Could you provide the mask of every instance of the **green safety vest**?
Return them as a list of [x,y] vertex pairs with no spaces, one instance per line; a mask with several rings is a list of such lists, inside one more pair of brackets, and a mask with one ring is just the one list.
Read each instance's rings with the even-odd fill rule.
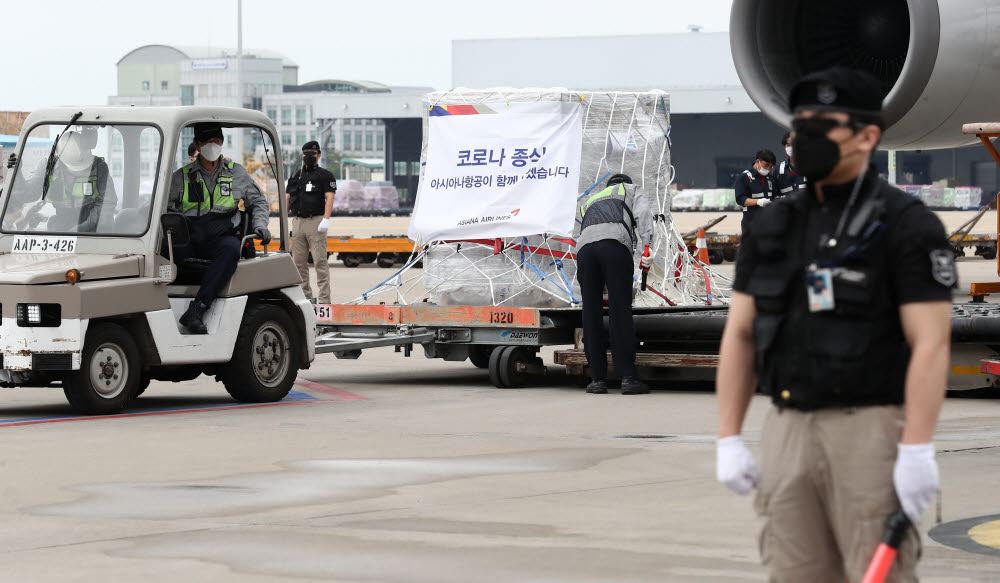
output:
[[[233,178],[232,174],[220,174],[216,183],[214,190],[211,194],[200,172],[196,178],[196,182],[201,185],[200,200],[192,200],[190,196],[194,193],[190,187],[191,181],[191,164],[182,168],[184,176],[184,188],[181,201],[181,209],[184,215],[199,215],[211,212],[228,214],[238,207],[232,192],[232,186]],[[236,163],[234,161],[223,162],[223,168],[231,172]]]
[[97,196],[99,198],[101,194],[98,187],[98,165],[103,159],[99,157],[95,156],[91,167],[89,176],[78,176],[74,178],[71,189],[67,193],[62,175],[58,177],[54,175],[49,175],[49,187],[47,193],[49,199],[64,201],[74,198],[88,199],[93,200],[91,197]]
[[624,187],[620,188],[621,192],[619,195],[618,191],[621,184],[615,184],[617,185],[610,186],[599,192],[590,196],[583,204],[581,207],[581,218],[585,217],[587,211],[591,205],[599,200],[609,197],[620,197],[623,204],[626,196]]
[[[636,232],[636,223],[633,213],[626,201],[627,193],[624,184],[618,183],[590,196],[581,206],[581,231],[592,225],[607,223],[620,223],[625,226],[634,246],[637,242]],[[598,204],[601,208],[593,213],[591,217],[587,218],[587,212],[594,204]]]

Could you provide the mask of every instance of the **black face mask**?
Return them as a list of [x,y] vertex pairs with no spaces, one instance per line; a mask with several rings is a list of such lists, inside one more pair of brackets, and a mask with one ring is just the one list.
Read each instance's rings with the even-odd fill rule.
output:
[[317,156],[313,154],[306,154],[303,156],[303,160],[306,167],[314,167],[317,162]]
[[797,133],[792,141],[792,150],[794,154],[795,167],[796,171],[803,175],[810,181],[819,181],[828,177],[840,161],[840,149],[838,144],[824,135],[817,135],[806,133]]

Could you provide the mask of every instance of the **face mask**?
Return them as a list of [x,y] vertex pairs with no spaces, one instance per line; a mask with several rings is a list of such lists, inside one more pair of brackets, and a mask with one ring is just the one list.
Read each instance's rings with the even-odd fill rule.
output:
[[85,149],[81,143],[81,138],[75,134],[67,134],[60,139],[57,154],[60,160],[64,165],[73,170],[81,170],[89,166],[92,161],[92,153],[87,149]]
[[199,149],[200,155],[206,160],[210,162],[214,162],[220,158],[222,149],[221,145],[216,144],[212,142],[209,142],[202,145]]
[[811,181],[819,181],[828,177],[840,161],[840,148],[838,144],[823,135],[812,135],[798,132],[792,142],[792,148],[796,153],[795,163],[797,171]]
[[787,156],[790,158],[792,157],[792,152],[793,150],[791,146],[789,145],[790,146],[786,146],[785,151]]
[[766,176],[769,174],[770,170],[771,169],[758,169],[757,172],[762,176]]
[[303,156],[304,165],[308,167],[312,167],[316,165],[317,161],[316,155],[312,154],[307,154]]

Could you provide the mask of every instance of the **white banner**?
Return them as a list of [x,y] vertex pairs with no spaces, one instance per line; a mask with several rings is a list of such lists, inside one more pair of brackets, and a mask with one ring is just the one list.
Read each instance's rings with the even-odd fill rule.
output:
[[581,104],[560,102],[506,103],[501,102],[482,105],[434,106],[430,112],[427,151],[409,230],[409,237],[417,242],[524,236],[536,234],[573,235],[582,146]]

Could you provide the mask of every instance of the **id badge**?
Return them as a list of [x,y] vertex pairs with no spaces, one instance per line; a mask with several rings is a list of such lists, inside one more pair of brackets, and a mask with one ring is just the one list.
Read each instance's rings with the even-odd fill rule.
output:
[[93,186],[91,182],[87,182],[82,184],[83,196],[88,197],[93,196]]
[[220,186],[221,196],[231,196],[231,183],[221,183]]
[[311,182],[307,182],[305,189],[306,192],[311,192],[313,189],[313,185]]
[[833,287],[832,269],[828,268],[819,268],[817,265],[813,264],[807,268],[806,275],[806,283],[809,308],[810,312],[817,312],[833,310],[835,306]]

